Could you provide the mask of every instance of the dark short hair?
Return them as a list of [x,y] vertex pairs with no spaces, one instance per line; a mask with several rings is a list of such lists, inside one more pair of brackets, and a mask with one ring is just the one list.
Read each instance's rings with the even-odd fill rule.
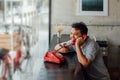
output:
[[81,34],[84,35],[82,34],[87,34],[88,33],[88,29],[85,23],[81,22],[77,23],[73,23],[72,25],[72,29],[73,28],[80,30]]

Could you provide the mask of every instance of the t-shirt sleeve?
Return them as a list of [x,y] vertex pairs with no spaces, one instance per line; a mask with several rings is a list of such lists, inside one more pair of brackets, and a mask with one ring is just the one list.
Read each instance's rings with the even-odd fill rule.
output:
[[59,45],[63,46],[64,44],[68,46],[69,46],[69,51],[75,51],[75,50],[71,44],[71,40],[65,42],[63,42]]
[[91,60],[92,62],[94,60],[99,51],[99,46],[93,42],[89,43],[90,44],[86,47],[85,54],[86,58]]

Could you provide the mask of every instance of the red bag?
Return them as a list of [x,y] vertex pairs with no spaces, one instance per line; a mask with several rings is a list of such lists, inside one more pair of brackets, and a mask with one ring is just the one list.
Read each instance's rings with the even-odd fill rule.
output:
[[44,57],[44,61],[46,62],[59,63],[63,62],[65,59],[65,57],[61,54],[54,51],[50,51],[46,52],[46,53]]

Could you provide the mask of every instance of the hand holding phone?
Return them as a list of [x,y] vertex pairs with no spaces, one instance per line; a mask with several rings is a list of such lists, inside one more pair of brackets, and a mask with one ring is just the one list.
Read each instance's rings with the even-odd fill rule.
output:
[[76,39],[76,44],[80,45],[81,46],[84,42],[84,41],[83,37],[80,37]]

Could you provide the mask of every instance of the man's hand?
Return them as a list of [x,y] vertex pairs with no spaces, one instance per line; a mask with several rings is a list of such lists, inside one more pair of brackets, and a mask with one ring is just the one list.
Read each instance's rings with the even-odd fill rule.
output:
[[81,37],[80,37],[76,39],[76,41],[75,45],[78,46],[76,45],[82,46],[83,42],[84,44],[84,39]]

